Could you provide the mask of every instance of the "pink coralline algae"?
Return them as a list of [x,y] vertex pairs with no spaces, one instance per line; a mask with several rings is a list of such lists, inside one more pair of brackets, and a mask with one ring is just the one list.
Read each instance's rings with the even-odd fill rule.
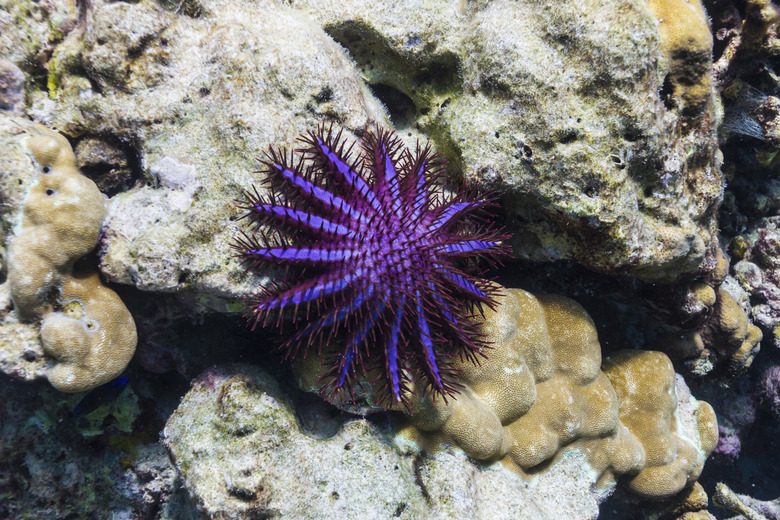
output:
[[443,188],[445,161],[427,145],[411,153],[394,133],[384,130],[366,132],[357,151],[332,129],[321,128],[299,138],[303,146],[291,153],[272,148],[263,161],[267,190],[247,192],[240,204],[254,225],[254,233],[237,237],[234,246],[248,269],[264,273],[270,263],[295,270],[286,284],[272,287],[247,304],[253,324],[268,324],[270,315],[276,315],[276,324],[281,327],[285,311],[295,324],[303,324],[281,345],[290,359],[325,344],[340,345],[328,359],[331,369],[323,379],[322,394],[331,399],[344,390],[351,394],[356,377],[369,377],[386,403],[405,402],[414,381],[421,380],[427,390],[444,397],[456,393],[459,386],[452,361],[464,358],[477,362],[488,346],[469,317],[483,304],[493,306],[494,286],[472,273],[476,260],[507,253],[503,233],[487,221],[489,201],[473,199],[463,192],[448,195]]
[[772,365],[765,370],[761,382],[760,393],[763,404],[769,408],[776,418],[780,419],[780,365]]

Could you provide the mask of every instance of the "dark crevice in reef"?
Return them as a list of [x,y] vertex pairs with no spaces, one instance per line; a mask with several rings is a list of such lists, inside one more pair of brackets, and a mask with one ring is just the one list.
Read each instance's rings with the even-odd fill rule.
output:
[[377,83],[368,85],[372,92],[383,104],[388,110],[392,124],[397,128],[407,128],[413,125],[417,117],[417,108],[411,98],[410,98],[402,92],[389,85]]
[[140,145],[134,142],[133,138],[120,137],[109,134],[85,135],[72,143],[77,159],[77,166],[82,173],[96,183],[100,191],[111,197],[117,194],[128,190],[142,183],[144,179],[140,150]]

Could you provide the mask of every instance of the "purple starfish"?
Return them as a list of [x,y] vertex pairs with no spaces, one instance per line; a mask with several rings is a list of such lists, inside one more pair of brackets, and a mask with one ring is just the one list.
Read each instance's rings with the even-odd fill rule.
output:
[[[376,383],[382,403],[405,402],[412,382],[420,378],[433,393],[445,397],[457,392],[458,386],[452,360],[465,357],[476,363],[488,345],[476,329],[471,314],[483,303],[493,306],[493,285],[466,272],[475,259],[508,253],[508,248],[500,243],[507,236],[485,222],[485,209],[492,204],[482,200],[472,200],[463,193],[447,196],[441,188],[446,162],[428,146],[411,153],[391,131],[366,132],[359,153],[353,154],[354,143],[347,148],[339,133],[323,127],[300,138],[305,147],[290,154],[272,148],[263,161],[269,195],[263,196],[255,189],[240,203],[256,226],[256,234],[239,236],[234,244],[248,269],[263,271],[266,264],[305,268],[288,286],[271,288],[259,298],[248,302],[254,325],[261,321],[265,327],[271,313],[278,312],[277,325],[281,324],[283,310],[292,309],[293,322],[305,318],[306,324],[283,344],[289,357],[340,337],[322,390],[330,400],[344,388],[351,394],[356,375],[377,366],[381,375]],[[309,319],[311,303],[316,303],[316,317]],[[286,232],[284,239],[266,228]]]

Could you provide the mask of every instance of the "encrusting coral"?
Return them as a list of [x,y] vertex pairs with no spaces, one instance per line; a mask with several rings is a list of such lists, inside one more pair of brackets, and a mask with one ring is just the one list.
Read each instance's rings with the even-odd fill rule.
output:
[[[468,362],[457,364],[463,391],[448,402],[424,394],[419,384],[409,401],[413,404],[398,434],[431,452],[445,445],[455,445],[477,460],[499,460],[525,474],[573,448],[584,452],[591,466],[600,476],[599,485],[607,486],[623,474],[628,488],[638,496],[657,498],[673,496],[699,477],[705,460],[717,444],[717,421],[712,407],[691,397],[681,378],[675,375],[670,359],[660,352],[629,350],[615,353],[602,364],[601,351],[593,321],[579,304],[561,296],[536,296],[519,289],[502,289],[498,296],[496,309],[486,309],[478,327],[493,346],[479,366]],[[314,389],[323,370],[315,355],[294,364],[301,388]],[[370,407],[375,400],[368,385],[364,397]]]
[[54,358],[45,374],[54,387],[64,392],[76,392],[91,389],[113,379],[123,371],[134,354],[138,336],[132,316],[116,294],[102,284],[96,271],[74,268],[74,264],[96,246],[105,212],[104,197],[93,182],[79,173],[75,165],[75,156],[66,137],[38,125],[30,125],[25,145],[39,168],[38,181],[32,185],[24,202],[16,235],[8,245],[8,283],[16,311],[21,318],[29,320],[41,318],[41,341],[45,352]]
[[661,68],[667,75],[667,80],[672,87],[672,96],[677,99],[684,114],[691,116],[699,116],[713,99],[713,90],[711,77],[713,37],[710,31],[707,14],[699,0],[648,0],[647,4],[658,23],[660,38],[660,47],[662,59]]

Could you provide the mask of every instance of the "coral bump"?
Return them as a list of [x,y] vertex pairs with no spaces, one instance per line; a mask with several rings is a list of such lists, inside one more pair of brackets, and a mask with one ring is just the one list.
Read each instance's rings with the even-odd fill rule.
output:
[[281,326],[285,310],[296,324],[304,322],[282,346],[289,358],[328,344],[330,369],[323,380],[322,393],[331,400],[344,389],[351,395],[354,381],[373,373],[380,403],[406,403],[414,381],[421,380],[425,389],[445,398],[458,391],[457,374],[451,363],[456,357],[469,359],[476,363],[489,347],[471,318],[482,304],[494,305],[494,285],[472,273],[478,259],[509,253],[502,241],[508,237],[488,221],[490,202],[473,198],[463,191],[449,194],[443,189],[446,162],[427,145],[411,153],[393,132],[381,129],[366,132],[358,150],[330,128],[322,127],[299,138],[302,147],[290,153],[272,147],[262,161],[266,180],[263,192],[253,188],[239,203],[254,224],[254,233],[238,236],[233,244],[248,269],[265,274],[270,263],[294,269],[295,277],[247,302],[253,325],[267,325],[271,315],[276,315],[276,325]]

